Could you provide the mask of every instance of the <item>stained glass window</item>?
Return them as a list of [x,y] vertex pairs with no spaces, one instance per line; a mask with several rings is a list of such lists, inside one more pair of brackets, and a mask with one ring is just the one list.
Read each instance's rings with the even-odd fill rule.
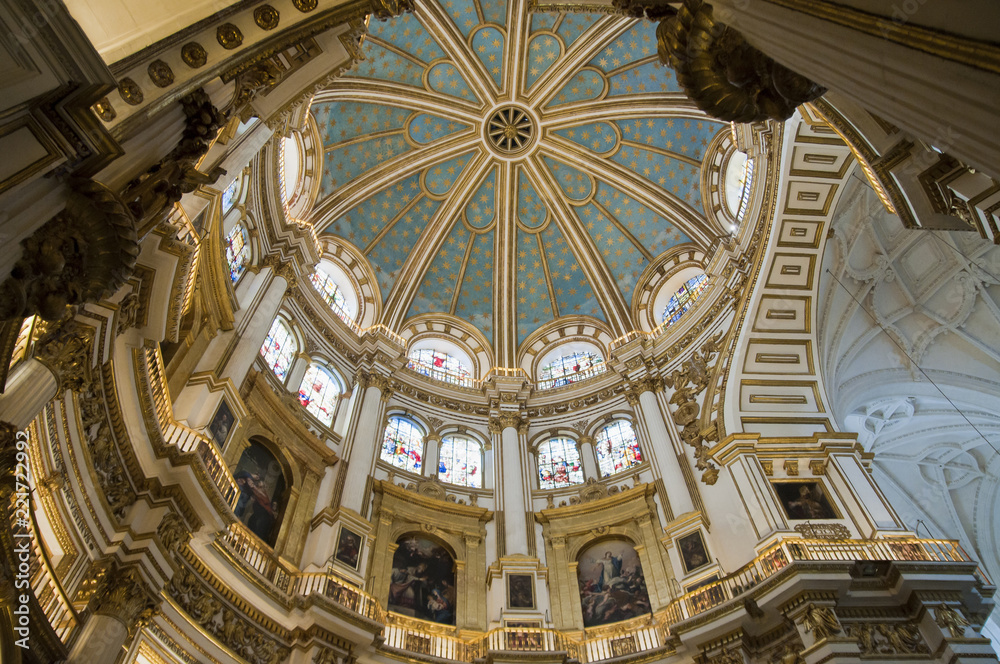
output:
[[603,372],[606,368],[603,357],[595,353],[584,351],[576,351],[555,359],[541,369],[541,379],[538,387],[542,389],[567,385]]
[[316,364],[311,364],[305,374],[299,389],[299,400],[303,407],[327,425],[331,424],[334,418],[340,394],[339,386],[330,373]]
[[576,484],[582,484],[584,480],[579,453],[573,440],[566,438],[553,438],[539,446],[538,457],[539,485],[541,489],[549,489]]
[[419,428],[407,419],[396,417],[392,417],[385,431],[380,459],[394,466],[413,473],[420,473],[422,463],[423,437]]
[[224,191],[222,197],[222,202],[223,214],[227,213],[236,204],[236,197],[240,182],[240,178],[236,178]]
[[436,350],[426,349],[410,351],[409,357],[408,368],[426,376],[450,383],[467,386],[472,386],[472,377],[468,368],[459,360],[453,356]]
[[319,267],[310,275],[310,279],[313,285],[330,307],[343,321],[348,322],[353,321],[353,315],[347,311],[347,302],[341,290],[329,274],[324,271]]
[[280,380],[284,381],[297,348],[297,344],[287,324],[281,318],[276,318],[261,348],[260,353],[269,367]]
[[643,459],[639,444],[631,423],[627,421],[619,420],[604,428],[597,436],[595,442],[595,447],[601,475],[605,477],[625,470],[641,463]]
[[226,239],[226,257],[230,272],[231,282],[236,283],[244,271],[246,265],[250,257],[250,253],[248,243],[247,233],[242,224],[236,224],[230,232]]
[[665,308],[660,323],[668,326],[680,319],[694,304],[708,286],[708,277],[703,273],[688,280],[672,295]]
[[469,487],[482,488],[482,453],[480,444],[465,437],[449,436],[442,440],[439,455],[438,477],[440,481]]

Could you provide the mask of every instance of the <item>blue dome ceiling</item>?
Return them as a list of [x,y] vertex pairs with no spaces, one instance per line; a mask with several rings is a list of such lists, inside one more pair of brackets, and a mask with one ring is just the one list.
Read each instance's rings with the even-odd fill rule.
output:
[[[656,56],[655,23],[601,14],[528,14],[526,1],[418,0],[416,12],[385,22],[372,21],[363,48],[365,58],[314,99],[312,111],[324,144],[323,175],[312,220],[317,229],[352,243],[371,263],[383,300],[383,322],[399,330],[408,318],[421,314],[450,314],[474,324],[494,347],[498,362],[511,361],[518,345],[537,328],[561,316],[589,316],[605,322],[618,334],[634,328],[630,308],[638,277],[657,256],[684,242],[704,250],[714,238],[702,211],[701,162],[710,140],[729,126],[701,117]],[[496,115],[503,107],[513,107],[514,114]],[[506,126],[516,114],[518,127]]]

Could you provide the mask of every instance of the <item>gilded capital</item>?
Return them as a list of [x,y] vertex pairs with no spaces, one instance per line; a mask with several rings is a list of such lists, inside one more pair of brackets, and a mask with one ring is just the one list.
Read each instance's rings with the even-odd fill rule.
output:
[[115,567],[110,570],[101,581],[93,601],[94,614],[106,615],[122,622],[130,631],[142,616],[155,608],[157,603],[153,598],[137,569]]
[[93,330],[71,318],[61,323],[49,327],[35,344],[35,357],[53,372],[58,379],[61,390],[70,389],[78,392],[88,380],[92,347]]

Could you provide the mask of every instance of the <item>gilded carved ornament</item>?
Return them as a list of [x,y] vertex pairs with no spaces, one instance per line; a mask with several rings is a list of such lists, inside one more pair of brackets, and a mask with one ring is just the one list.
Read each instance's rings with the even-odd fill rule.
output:
[[715,20],[711,5],[701,0],[684,0],[674,15],[661,21],[657,33],[659,59],[674,70],[679,84],[700,109],[719,120],[746,123],[771,119],[782,121],[790,118],[798,106],[821,96],[827,90],[776,62],[749,44],[739,32]]
[[930,651],[924,642],[916,625],[911,623],[860,622],[852,624],[845,625],[846,636],[856,639],[862,655],[891,655],[924,654]]
[[271,30],[277,27],[279,23],[280,14],[276,8],[269,4],[265,4],[256,8],[253,14],[255,22],[262,30]]
[[157,602],[153,599],[154,595],[150,592],[138,571],[134,568],[121,568],[115,567],[101,579],[91,601],[91,607],[95,613],[112,617],[123,623],[131,632],[135,625],[144,615],[148,617],[150,610],[155,609]]
[[415,6],[413,0],[371,0],[371,12],[374,17],[381,21],[385,21],[408,12],[412,12]]
[[841,633],[842,629],[833,610],[827,606],[810,603],[797,623],[802,625],[806,633],[812,633],[816,641],[822,640],[834,635]]
[[204,66],[207,62],[207,53],[203,46],[196,42],[188,42],[181,48],[181,59],[190,67],[196,69]]
[[942,603],[934,610],[935,620],[936,624],[943,629],[947,629],[952,638],[960,638],[964,636],[966,627],[970,624],[961,614],[949,605]]
[[166,88],[174,82],[174,73],[167,63],[162,60],[158,59],[150,63],[147,69],[147,73],[153,84],[160,88]]
[[168,512],[163,518],[157,529],[157,534],[162,544],[170,551],[177,552],[184,548],[191,537],[191,535],[183,519],[175,512]]
[[796,525],[794,529],[801,534],[805,539],[809,539],[833,541],[839,541],[851,539],[852,535],[849,529],[841,524],[817,524],[808,523]]
[[224,23],[218,27],[216,32],[217,40],[222,47],[228,50],[232,50],[237,48],[243,43],[243,35],[237,26],[231,23]]
[[131,77],[123,77],[118,84],[118,90],[120,95],[125,102],[133,106],[141,104],[144,99],[144,95],[140,86]]

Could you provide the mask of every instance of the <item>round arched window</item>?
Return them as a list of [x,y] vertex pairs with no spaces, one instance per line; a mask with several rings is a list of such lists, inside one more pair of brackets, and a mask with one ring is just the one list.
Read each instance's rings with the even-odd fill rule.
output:
[[342,289],[330,274],[318,266],[310,276],[310,280],[313,286],[336,315],[346,322],[353,322],[355,314]]
[[552,438],[538,447],[538,458],[539,485],[541,489],[550,489],[577,484],[582,484],[584,480],[579,453],[574,440],[567,438]]
[[225,250],[226,258],[232,283],[236,283],[242,275],[250,258],[250,252],[247,232],[243,224],[237,223],[226,237],[226,245]]
[[304,376],[299,389],[299,401],[306,410],[315,416],[328,426],[332,423],[341,391],[338,383],[329,371],[314,363],[310,365]]
[[661,324],[665,326],[671,325],[680,319],[695,303],[707,288],[709,281],[707,275],[699,274],[686,281],[671,297],[665,307],[661,319]]
[[439,481],[475,488],[482,488],[482,449],[479,443],[471,439],[461,436],[447,436],[442,440],[439,453],[438,476]]
[[541,369],[537,388],[542,389],[558,387],[574,383],[605,371],[606,365],[603,356],[593,351],[585,349],[574,349],[570,347],[545,362]]
[[228,213],[234,206],[236,204],[241,182],[241,177],[237,177],[233,181],[224,191],[222,197],[222,206],[223,214]]
[[400,469],[419,474],[422,466],[423,442],[423,435],[420,429],[410,420],[400,417],[391,417],[385,430],[380,459]]
[[601,475],[605,477],[621,472],[641,463],[643,458],[637,438],[630,422],[621,420],[613,423],[601,430],[595,440],[595,448]]
[[275,319],[262,347],[260,353],[268,366],[281,381],[285,380],[287,373],[297,349],[297,343],[288,325],[280,317]]
[[412,350],[408,357],[408,368],[421,374],[441,381],[464,386],[472,386],[473,380],[470,370],[460,359],[452,355],[436,349],[423,348]]

